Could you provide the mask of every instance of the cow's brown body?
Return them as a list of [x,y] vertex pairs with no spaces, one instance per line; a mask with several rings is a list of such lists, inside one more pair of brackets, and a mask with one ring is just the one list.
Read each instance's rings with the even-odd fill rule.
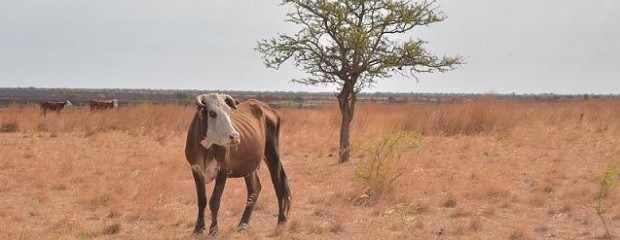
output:
[[113,100],[90,100],[89,102],[89,106],[91,111],[101,110],[105,110],[119,107],[116,99]]
[[217,211],[219,207],[219,201],[226,179],[244,177],[248,191],[247,205],[239,224],[239,229],[247,229],[250,216],[255,202],[261,189],[261,185],[256,172],[261,161],[265,161],[269,169],[278,200],[279,208],[278,223],[285,223],[290,204],[290,192],[286,176],[279,157],[278,148],[279,130],[281,120],[277,113],[266,104],[257,100],[250,100],[236,106],[230,117],[234,127],[240,135],[240,143],[232,146],[211,145],[207,150],[201,143],[205,137],[208,118],[205,112],[209,109],[203,109],[199,107],[190,126],[188,133],[185,152],[187,160],[191,166],[196,184],[199,208],[198,217],[194,233],[201,233],[204,227],[204,211],[206,203],[205,185],[215,179],[215,186],[210,201],[212,219],[210,234],[214,235],[217,231]]
[[71,106],[71,103],[68,101],[57,102],[51,101],[43,101],[45,102],[40,102],[40,108],[41,110],[43,115],[47,115],[46,114],[48,110],[57,112],[57,113],[61,110],[66,106],[68,105]]

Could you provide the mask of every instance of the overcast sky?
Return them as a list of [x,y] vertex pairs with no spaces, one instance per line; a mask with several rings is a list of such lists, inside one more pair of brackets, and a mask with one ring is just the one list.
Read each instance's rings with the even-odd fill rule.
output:
[[[303,76],[302,72],[288,65],[279,70],[265,68],[259,55],[254,49],[258,40],[273,37],[278,33],[291,33],[296,26],[284,22],[287,7],[279,6],[280,0],[202,0],[198,1],[107,0],[0,0],[0,87],[121,88],[289,91],[336,91],[336,86],[310,87],[290,82],[291,78]],[[438,0],[438,6],[449,17],[446,21],[413,31],[411,36],[429,41],[428,50],[438,55],[463,56],[468,63],[451,72],[419,75],[419,81],[398,76],[387,80],[366,91],[466,93],[579,93],[620,94],[620,0],[501,0]]]

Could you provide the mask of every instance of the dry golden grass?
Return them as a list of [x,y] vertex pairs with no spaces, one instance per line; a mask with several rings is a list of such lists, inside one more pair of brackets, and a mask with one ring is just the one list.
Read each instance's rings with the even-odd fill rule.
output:
[[[620,101],[595,101],[552,103],[497,103],[487,99],[463,104],[358,104],[352,127],[353,140],[359,142],[380,138],[393,131],[405,130],[423,134],[423,147],[403,152],[400,169],[403,175],[396,180],[392,190],[366,202],[367,184],[354,174],[362,153],[354,152],[349,163],[337,164],[337,141],[340,119],[337,105],[314,109],[279,109],[284,121],[281,134],[281,153],[293,195],[290,220],[285,228],[276,229],[276,201],[266,166],[259,169],[263,188],[250,223],[252,229],[244,234],[233,231],[245,205],[246,192],[242,179],[231,179],[227,184],[220,211],[220,239],[423,239],[436,238],[459,239],[484,239],[599,238],[606,234],[594,208],[600,180],[607,165],[620,166]],[[85,109],[68,109],[42,117],[37,108],[14,106],[0,110],[0,239],[74,239],[79,238],[112,239],[191,239],[197,209],[194,183],[183,153],[186,130],[194,111],[192,107],[144,104],[94,114]],[[620,233],[620,185],[609,189],[605,202],[609,226],[617,237]]]

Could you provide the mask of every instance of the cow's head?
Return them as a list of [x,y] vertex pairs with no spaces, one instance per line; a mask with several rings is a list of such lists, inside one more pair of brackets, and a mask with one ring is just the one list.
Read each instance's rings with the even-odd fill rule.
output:
[[66,106],[70,107],[73,106],[70,101],[66,100],[68,101],[65,101]]
[[213,94],[203,94],[196,97],[196,102],[200,119],[206,126],[207,131],[205,138],[201,143],[204,147],[209,148],[213,144],[221,146],[235,145],[240,143],[240,135],[234,127],[230,117],[232,109],[236,109],[236,106],[239,102],[228,95],[212,93]]

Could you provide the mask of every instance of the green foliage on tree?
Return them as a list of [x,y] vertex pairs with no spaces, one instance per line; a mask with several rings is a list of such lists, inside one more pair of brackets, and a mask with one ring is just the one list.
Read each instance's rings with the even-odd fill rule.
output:
[[435,5],[435,1],[422,1],[418,2],[391,0],[283,0],[281,4],[291,7],[292,11],[286,15],[286,21],[299,25],[301,30],[293,34],[280,34],[275,38],[259,40],[256,50],[260,52],[267,67],[277,69],[286,61],[292,60],[297,68],[307,73],[307,77],[291,81],[309,85],[338,84],[340,92],[337,96],[342,116],[340,140],[340,162],[348,161],[349,156],[349,127],[353,117],[356,100],[356,94],[365,88],[372,87],[378,80],[388,78],[396,74],[414,77],[419,73],[443,72],[453,69],[464,61],[460,57],[436,56],[428,52],[424,47],[425,41],[405,35],[413,29],[443,21],[446,17]]

